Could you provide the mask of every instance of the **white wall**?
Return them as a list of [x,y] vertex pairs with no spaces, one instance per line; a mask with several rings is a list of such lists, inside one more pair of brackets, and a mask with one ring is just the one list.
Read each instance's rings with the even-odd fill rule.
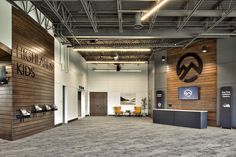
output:
[[58,107],[58,111],[56,112],[55,113],[55,124],[57,124],[62,123],[63,119],[62,114],[63,116],[63,108],[62,103],[63,105],[62,89],[63,85],[66,86],[66,113],[65,120],[66,122],[73,119],[78,118],[78,95],[79,86],[81,86],[85,87],[85,90],[82,90],[82,100],[81,113],[81,117],[83,117],[88,113],[86,103],[87,105],[87,66],[85,61],[78,52],[73,52],[71,48],[69,49],[65,47],[67,46],[62,46],[59,41],[55,39],[55,92],[55,103]]
[[[129,69],[140,69],[143,71],[140,73],[133,73],[111,72],[95,72],[91,69],[97,68],[98,69],[115,69],[115,65],[99,65],[89,64],[88,67],[88,91],[91,92],[108,92],[108,115],[113,115],[114,113],[114,106],[119,106],[120,104],[120,93],[136,93],[136,104],[141,107],[141,99],[145,97],[148,97],[148,68],[147,64],[133,65],[126,65],[124,68],[122,65],[122,68]],[[129,110],[133,111],[134,107],[135,106],[129,105],[122,105],[122,111]]]
[[11,49],[12,47],[12,10],[11,6],[7,1],[3,0],[1,0],[0,3],[0,42],[1,42],[7,46]]

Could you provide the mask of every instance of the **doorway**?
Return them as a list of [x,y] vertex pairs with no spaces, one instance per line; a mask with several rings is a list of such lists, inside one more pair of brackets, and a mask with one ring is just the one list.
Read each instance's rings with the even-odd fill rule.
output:
[[78,91],[78,117],[81,117],[81,107],[82,103],[81,100],[82,94],[81,96],[82,92],[80,91]]
[[90,116],[107,116],[107,92],[90,92]]

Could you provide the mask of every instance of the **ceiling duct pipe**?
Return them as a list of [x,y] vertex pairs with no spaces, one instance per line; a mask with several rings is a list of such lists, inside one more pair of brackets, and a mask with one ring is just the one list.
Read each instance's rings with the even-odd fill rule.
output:
[[141,19],[142,15],[142,12],[138,12],[137,14],[136,12],[135,19],[134,29],[142,29],[143,27]]

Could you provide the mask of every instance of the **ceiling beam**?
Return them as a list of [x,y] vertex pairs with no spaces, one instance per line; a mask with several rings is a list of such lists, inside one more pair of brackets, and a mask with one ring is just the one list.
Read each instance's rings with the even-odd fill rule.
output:
[[[140,56],[149,57],[150,56],[150,52],[149,54],[137,53],[138,52],[132,53],[119,53],[115,52],[120,56],[125,56],[123,57],[128,56],[135,56],[139,57]],[[105,56],[109,57],[113,56],[110,54],[114,54],[114,52],[110,53],[104,53],[100,52],[98,53],[90,53],[89,56],[93,57],[100,56],[104,56],[105,58]],[[82,52],[78,52],[84,56],[86,56],[86,54]]]
[[[158,16],[159,17],[171,17],[169,16],[174,17],[185,16],[185,17],[189,15],[190,14],[192,10],[160,10],[159,9],[157,17]],[[222,13],[222,10],[196,10],[192,15],[192,17],[221,17]],[[123,10],[120,12],[125,13],[131,13],[144,12],[148,12],[145,10]],[[235,10],[231,12],[228,16],[229,17],[236,17],[236,10]]]
[[63,6],[64,5],[59,5],[60,2],[59,0],[59,3],[55,2],[52,3],[48,0],[43,0],[52,11],[60,21],[65,27],[72,36],[72,37],[80,46],[79,40],[75,37],[74,33],[71,28],[71,26],[72,25],[68,24],[69,19],[70,21],[71,15],[67,10],[68,9],[62,9],[63,15],[65,16],[61,16],[58,11],[59,8],[60,10],[60,7],[58,6]]
[[[184,7],[180,7],[186,9],[184,10],[189,10],[190,2],[190,0],[189,0],[182,6]],[[181,16],[178,17],[177,30],[178,28],[181,24],[183,17]]]
[[110,47],[120,48],[118,47],[123,48],[149,48],[147,47],[152,48],[171,48],[184,47],[184,45],[177,45],[174,43],[163,43],[159,44],[149,43],[133,43],[125,44],[127,43],[121,44],[122,43],[118,44],[94,44],[84,45],[84,46],[82,45],[83,48],[104,48],[108,47],[112,48]]
[[[204,32],[204,29],[200,27],[186,27],[183,31],[177,32],[175,27],[169,28],[161,28],[153,30],[152,33],[148,33],[148,29],[136,30],[132,28],[133,29],[124,29],[122,35],[115,27],[113,28],[101,28],[98,33],[94,33],[91,29],[85,29],[87,28],[81,29],[83,28],[79,29],[79,33],[77,37],[77,38],[81,39],[82,38],[107,38],[105,37],[111,38],[115,38],[124,39],[127,37],[137,39],[162,39],[160,38],[167,39],[176,39],[181,38],[179,39],[188,38],[192,38],[197,34],[200,32]],[[217,33],[231,33],[231,32],[233,28],[231,28],[228,30],[224,29],[215,29],[214,32],[211,32],[212,34]],[[71,35],[69,34],[65,31],[64,36],[71,38]],[[202,37],[207,39],[207,36]]]
[[[184,9],[180,10],[159,10],[157,16],[158,17],[186,17],[190,14],[192,10],[187,10]],[[197,10],[193,13],[192,17],[221,17],[222,13],[222,10]],[[100,10],[96,11],[96,14],[102,16],[109,16],[109,14],[117,14],[117,11],[103,11]],[[142,12],[143,13],[147,12],[147,10],[121,10],[118,12],[125,13],[134,14]],[[86,14],[83,12],[73,12],[73,17],[82,17]],[[227,16],[230,17],[236,17],[236,10],[234,10]]]
[[[221,10],[219,8],[224,4],[222,3],[226,0],[218,0],[218,2],[210,9],[213,10]],[[207,21],[205,20],[209,19],[209,17],[205,17],[200,21]]]
[[190,13],[184,20],[180,26],[178,27],[178,31],[181,31],[190,19],[193,15],[195,11],[199,8],[204,1],[205,0],[199,0],[195,5],[193,9]]
[[119,32],[122,33],[123,32],[123,28],[122,23],[123,23],[122,12],[119,12],[123,9],[122,8],[121,0],[117,0],[117,6],[118,16],[119,28]]
[[188,47],[190,45],[197,39],[201,36],[202,33],[206,33],[210,32],[213,28],[223,21],[224,19],[228,17],[228,16],[236,7],[236,5],[230,9],[226,10],[222,15],[221,18],[220,18],[210,27],[206,30],[204,32],[200,33],[193,38],[190,42],[185,45],[184,49]]
[[[152,32],[153,27],[156,21],[156,18],[158,14],[159,10],[157,11],[156,11],[152,17],[150,22],[149,23],[149,32],[148,30],[149,33]],[[157,4],[161,2],[160,1],[159,1],[158,0],[156,5],[159,5]]]
[[[134,2],[132,1],[139,2],[154,2],[157,0],[122,0],[125,2]],[[94,2],[92,1],[99,2],[114,2],[117,0],[88,0],[90,1]],[[51,1],[59,1],[70,2],[79,1],[77,0],[48,0]],[[44,1],[42,0],[12,0],[15,1],[36,1],[34,2],[40,1]],[[187,0],[168,0],[171,1],[175,1],[182,2]]]
[[230,33],[235,34],[236,32],[236,28],[235,30]]
[[214,9],[218,9],[221,5],[222,7],[222,5],[225,0],[218,0],[218,2],[211,8]]
[[93,8],[92,3],[91,1],[87,0],[80,0],[87,15],[92,27],[94,31],[94,32],[98,32],[97,27],[96,14]]

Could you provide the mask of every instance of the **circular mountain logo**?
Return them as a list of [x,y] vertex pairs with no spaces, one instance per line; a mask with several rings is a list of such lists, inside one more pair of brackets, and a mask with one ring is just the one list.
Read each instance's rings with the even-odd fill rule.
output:
[[[201,59],[197,54],[193,53],[188,53],[182,56],[181,56],[177,63],[176,70],[176,72],[180,80],[184,82],[189,83],[195,81],[202,72],[203,68],[203,63]],[[186,60],[190,60],[190,63],[186,64]],[[196,72],[189,72],[193,70]]]
[[191,97],[193,93],[192,92],[190,89],[186,89],[184,92],[185,97]]

